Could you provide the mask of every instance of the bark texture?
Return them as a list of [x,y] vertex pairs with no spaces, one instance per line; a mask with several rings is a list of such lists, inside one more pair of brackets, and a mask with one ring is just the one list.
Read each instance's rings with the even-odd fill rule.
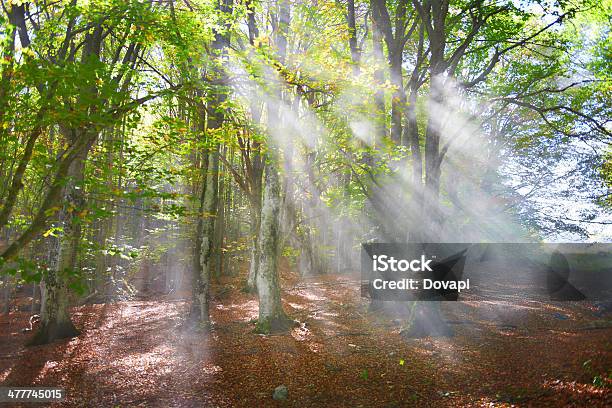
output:
[[257,328],[259,332],[266,333],[285,330],[289,327],[289,321],[282,307],[278,271],[278,260],[280,248],[280,218],[281,199],[280,195],[281,185],[278,171],[274,164],[269,159],[265,166],[264,191],[259,240],[260,244],[259,263],[256,280],[259,299],[259,318]]

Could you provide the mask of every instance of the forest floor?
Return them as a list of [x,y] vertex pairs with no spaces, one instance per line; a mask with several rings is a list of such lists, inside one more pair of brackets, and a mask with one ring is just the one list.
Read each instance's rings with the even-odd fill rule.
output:
[[[243,407],[262,406],[329,407],[586,406],[612,406],[609,375],[612,364],[612,330],[609,317],[596,316],[586,304],[559,303],[555,304],[522,301],[500,302],[446,302],[441,309],[456,330],[453,337],[406,339],[399,334],[401,327],[397,320],[368,312],[368,300],[360,297],[358,277],[331,275],[303,280],[284,270],[283,281],[285,310],[301,324],[288,333],[268,336],[254,334],[254,320],[257,315],[257,297],[242,292],[240,278],[229,278],[214,286],[215,298],[212,307],[213,331],[208,334],[183,329],[189,305],[182,299],[162,298],[75,307],[72,318],[83,333],[78,337],[44,346],[24,347],[29,335],[20,333],[30,314],[17,312],[0,318],[0,386],[61,386],[67,390],[67,400],[57,407]],[[288,388],[287,401],[272,400],[273,389],[282,384]]]

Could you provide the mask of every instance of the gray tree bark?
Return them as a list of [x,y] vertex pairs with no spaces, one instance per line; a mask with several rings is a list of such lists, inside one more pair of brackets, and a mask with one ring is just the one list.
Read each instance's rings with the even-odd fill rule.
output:
[[256,284],[257,270],[259,262],[259,251],[258,244],[259,240],[258,238],[260,227],[261,205],[257,206],[252,206],[253,212],[255,215],[251,223],[251,233],[253,237],[253,241],[251,246],[250,255],[250,259],[249,270],[246,289],[250,292],[256,290]]
[[74,272],[78,255],[78,250],[82,232],[78,215],[84,204],[83,185],[85,164],[87,156],[87,148],[72,163],[68,171],[68,181],[64,188],[62,195],[63,206],[58,214],[58,224],[60,232],[53,245],[52,254],[52,263],[48,272],[44,277],[42,297],[44,298],[43,306],[41,310],[41,324],[30,345],[46,344],[58,339],[73,337],[79,334],[70,317],[70,293],[68,285],[70,277]]
[[[270,138],[265,157],[263,199],[258,241],[259,257],[256,279],[256,283],[259,300],[259,317],[256,330],[263,333],[286,330],[291,324],[282,307],[278,271],[278,260],[280,253],[281,232],[280,225],[280,214],[282,202],[281,193],[282,187],[278,170],[279,160],[277,149]],[[273,17],[274,37],[280,62],[284,63],[287,52],[287,33],[290,22],[290,5],[288,0],[278,0],[279,12],[278,19]],[[278,107],[268,104],[268,125],[269,137],[273,136],[282,120],[279,114]],[[274,92],[279,102],[282,101],[282,85],[277,83]]]
[[276,163],[267,160],[265,167],[263,202],[259,239],[260,246],[259,261],[256,280],[259,299],[259,317],[256,330],[263,333],[268,333],[276,331],[282,331],[288,328],[290,322],[282,308],[278,270],[278,261],[280,249],[280,217],[281,199],[280,195],[281,185]]
[[[193,283],[194,300],[198,307],[192,307],[192,317],[198,318],[200,325],[207,329],[210,325],[209,309],[211,268],[214,260],[213,253],[213,247],[215,235],[215,221],[217,210],[219,170],[219,144],[215,143],[208,151],[207,167],[202,166],[203,176],[203,189],[200,201],[200,211],[198,223],[198,239],[199,253],[195,253],[199,258],[199,273]],[[210,130],[218,129],[222,126],[224,119],[224,113],[221,108],[222,103],[227,99],[227,91],[220,87],[226,83],[226,78],[221,66],[226,50],[229,45],[229,34],[216,31],[212,46],[216,60],[212,68],[213,79],[219,82],[208,105],[207,124],[206,128]],[[224,0],[217,6],[222,13],[231,13],[233,0]],[[203,117],[199,118],[204,121]]]
[[215,220],[217,205],[218,183],[218,170],[219,166],[218,149],[218,144],[208,155],[204,191],[202,195],[203,200],[201,207],[200,219],[201,227],[199,228],[200,238],[200,251],[199,255],[200,265],[199,277],[196,289],[196,298],[198,302],[199,321],[201,325],[205,327],[210,325],[209,306],[209,297],[211,272],[213,261],[213,245],[215,226]]

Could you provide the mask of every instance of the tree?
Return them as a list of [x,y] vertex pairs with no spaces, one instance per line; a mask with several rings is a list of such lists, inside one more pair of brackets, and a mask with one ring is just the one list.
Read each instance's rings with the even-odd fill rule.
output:
[[[278,172],[279,156],[275,146],[270,139],[265,157],[264,174],[263,201],[261,212],[260,230],[258,239],[259,253],[256,282],[259,301],[259,309],[258,330],[262,332],[285,330],[288,325],[288,320],[282,307],[278,267],[278,260],[280,252],[281,230],[280,226],[281,190],[281,183]],[[290,21],[290,6],[287,0],[279,0],[278,21],[274,15],[273,22],[274,34],[279,63],[284,64],[287,51],[287,37]],[[275,102],[282,102],[282,85],[274,82],[272,86],[273,95],[277,99],[268,105],[268,133],[273,136],[276,132],[283,132],[282,122],[283,118],[279,114],[278,106]]]
[[[9,20],[16,25],[22,47],[33,51],[22,66],[24,76],[32,81],[41,103],[18,169],[13,176],[13,184],[2,212],[2,220],[5,225],[13,209],[17,195],[24,185],[22,180],[37,140],[44,130],[56,128],[63,137],[64,148],[57,160],[51,182],[32,221],[0,254],[1,258],[6,261],[16,257],[19,251],[47,227],[50,220],[56,219],[52,230],[58,235],[51,253],[51,265],[43,279],[45,287],[41,326],[32,344],[40,344],[77,334],[69,316],[68,308],[70,304],[68,286],[75,267],[81,232],[81,219],[84,213],[83,177],[88,153],[102,130],[111,126],[132,110],[159,95],[155,93],[136,99],[129,98],[130,86],[144,49],[141,43],[145,33],[140,33],[129,39],[129,34],[134,26],[143,25],[154,17],[149,4],[109,4],[106,8],[82,7],[73,2],[65,4],[37,5],[26,3],[5,9],[9,14]],[[112,33],[122,40],[103,49],[103,42]],[[64,34],[60,42],[47,35],[47,30],[59,30]],[[38,22],[26,15],[36,14]],[[33,13],[32,8],[44,8]],[[47,81],[55,77],[63,80]]]

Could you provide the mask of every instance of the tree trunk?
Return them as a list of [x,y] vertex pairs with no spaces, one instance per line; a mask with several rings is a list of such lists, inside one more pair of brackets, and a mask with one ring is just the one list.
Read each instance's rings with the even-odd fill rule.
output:
[[402,120],[404,113],[404,108],[406,104],[406,96],[403,85],[402,74],[402,59],[403,49],[395,50],[389,55],[390,63],[390,70],[391,82],[394,86],[395,89],[392,96],[391,111],[391,138],[398,146],[401,142],[402,134]]
[[414,305],[415,310],[408,328],[401,330],[400,335],[406,338],[438,337],[445,336],[449,337],[454,335],[454,329],[446,322],[442,318],[440,307],[441,307],[441,301],[417,301]]
[[436,242],[440,239],[441,227],[442,222],[439,198],[440,188],[440,145],[441,135],[439,129],[439,125],[431,115],[439,115],[439,111],[443,105],[443,86],[441,77],[433,72],[431,87],[429,105],[430,112],[426,132],[425,159],[425,190],[422,201],[424,214],[427,214],[428,225],[426,228],[429,235],[427,238],[431,242]]
[[406,134],[404,138],[405,142],[404,144],[410,147],[412,159],[412,176],[414,187],[422,185],[423,179],[422,158],[420,148],[420,138],[416,113],[417,95],[417,90],[410,91],[408,102],[408,106],[406,111],[407,123],[405,130]]
[[74,272],[78,255],[78,250],[81,237],[81,225],[78,216],[84,205],[83,184],[85,163],[87,156],[88,149],[77,156],[70,166],[68,172],[68,183],[64,186],[63,199],[64,204],[59,214],[58,223],[62,230],[55,243],[56,261],[44,277],[44,290],[42,294],[44,298],[44,306],[41,311],[41,324],[39,330],[31,341],[30,345],[46,344],[58,339],[73,337],[80,334],[71,320],[69,311],[70,303],[70,294],[68,286],[69,278]]
[[[200,168],[201,178],[201,190],[199,200],[199,205],[195,235],[195,243],[193,255],[192,278],[192,306],[189,317],[195,321],[200,321],[200,311],[199,302],[201,265],[200,256],[202,248],[203,230],[203,221],[204,207],[209,160],[209,154],[205,151],[201,151],[201,158]],[[202,111],[200,119],[202,124],[205,123],[204,111]],[[201,131],[204,132],[204,125],[201,125]]]
[[423,191],[423,161],[421,151],[419,129],[416,114],[417,90],[411,90],[406,111],[406,115],[407,123],[404,129],[404,144],[409,145],[411,152],[412,178],[412,183],[410,187],[411,194],[409,208],[412,214],[412,222],[408,225],[409,231],[406,236],[407,241],[417,242],[422,241],[422,233],[421,229],[417,227],[417,222],[423,221],[423,202],[424,198]]
[[349,46],[351,53],[351,58],[353,65],[352,71],[355,76],[359,75],[360,69],[359,65],[361,57],[360,52],[358,47],[357,36],[356,24],[355,9],[355,0],[347,0],[347,20],[349,31]]
[[430,235],[428,239],[432,242],[438,241],[440,237],[441,222],[439,204],[440,172],[440,141],[441,137],[440,130],[439,117],[444,106],[444,90],[445,82],[444,73],[448,63],[444,60],[446,44],[446,17],[448,13],[449,3],[446,1],[431,3],[431,21],[426,22],[429,26],[430,60],[429,77],[430,75],[429,115],[426,131],[425,152],[425,185],[426,189],[423,202],[424,208],[429,209],[429,227]]
[[[261,211],[261,183],[264,165],[260,151],[259,152],[260,143],[254,140],[251,145],[252,157],[252,170],[249,175],[251,188],[251,197],[249,197],[252,217],[251,228],[252,241],[250,255],[249,272],[245,288],[247,292],[256,292],[256,284],[257,268],[259,263],[258,246],[258,241]],[[259,33],[256,23],[255,16],[255,10],[253,0],[247,0],[246,5],[249,11],[248,18],[248,26],[249,42],[253,46]],[[250,107],[251,115],[254,123],[259,123],[262,115],[262,111],[259,101],[251,100]]]
[[[382,141],[386,135],[385,122],[385,108],[384,91],[381,89],[377,89],[375,93],[374,142],[374,144],[378,146]],[[376,21],[372,18],[372,39],[374,59],[376,64],[380,64],[384,63],[383,47],[382,43],[383,37]],[[377,86],[380,87],[384,84],[384,71],[381,69],[377,69],[374,73],[374,78]]]
[[[218,204],[219,162],[219,144],[215,143],[208,153],[207,166],[201,168],[205,173],[202,179],[203,187],[198,225],[199,251],[195,256],[199,256],[199,273],[194,282],[194,297],[198,308],[192,307],[192,317],[199,318],[200,325],[207,329],[210,325],[209,309],[211,268],[213,260],[213,245],[215,237],[215,221]],[[226,76],[220,67],[229,45],[229,26],[225,34],[216,30],[212,47],[214,51],[214,57],[218,59],[212,69],[213,80],[219,82],[207,107],[209,112],[207,119],[207,129],[212,130],[220,129],[224,120],[224,112],[221,106],[227,98],[227,90],[217,88],[226,84]],[[231,13],[233,0],[224,0],[219,4],[217,4],[218,10],[225,14]],[[204,124],[204,116],[205,110],[201,111],[200,119]],[[210,78],[204,78],[206,82]]]
[[200,268],[196,291],[196,296],[199,308],[199,321],[202,326],[206,327],[210,325],[209,306],[211,269],[213,262],[213,247],[217,201],[218,187],[219,149],[217,144],[208,155],[208,165],[205,179],[205,186],[201,208],[200,220],[201,224],[200,235],[201,233],[199,258]]
[[263,333],[267,333],[286,330],[290,323],[282,307],[278,271],[278,261],[280,249],[280,227],[279,222],[281,202],[280,192],[281,186],[279,175],[274,163],[268,160],[265,166],[265,172],[263,202],[259,239],[260,244],[259,263],[256,280],[259,299],[259,317],[256,330]]
[[249,271],[246,288],[248,292],[254,292],[257,288],[256,282],[257,270],[259,262],[259,250],[258,246],[261,215],[261,205],[252,205],[252,211],[254,215],[251,224],[251,232],[253,239],[250,252],[250,258]]
[[10,303],[11,283],[11,279],[9,275],[8,274],[3,277],[3,296],[2,313],[6,315],[8,315],[10,311]]
[[[278,170],[279,162],[278,151],[270,138],[277,133],[282,123],[278,107],[268,103],[268,130],[269,134],[268,151],[265,156],[263,198],[258,242],[259,260],[256,275],[256,282],[259,299],[259,317],[256,330],[261,333],[267,333],[286,330],[290,323],[282,307],[278,269],[278,259],[280,255],[281,229],[280,221],[282,204],[281,193],[282,187]],[[279,11],[278,20],[273,18],[274,37],[278,58],[282,65],[285,61],[287,50],[287,34],[290,22],[290,5],[288,0],[278,0]],[[283,84],[276,83],[275,79],[270,79],[274,85],[273,96],[280,102],[283,98]]]
[[[226,184],[225,186],[226,177],[218,177],[218,196],[216,214],[214,233],[215,234],[214,238],[215,278],[218,280],[220,276],[224,273],[222,266],[223,251],[224,241],[226,234],[225,222],[226,212],[225,206],[227,201]],[[227,148],[225,145],[219,153],[226,157]],[[222,174],[226,173],[228,169],[223,169]]]

